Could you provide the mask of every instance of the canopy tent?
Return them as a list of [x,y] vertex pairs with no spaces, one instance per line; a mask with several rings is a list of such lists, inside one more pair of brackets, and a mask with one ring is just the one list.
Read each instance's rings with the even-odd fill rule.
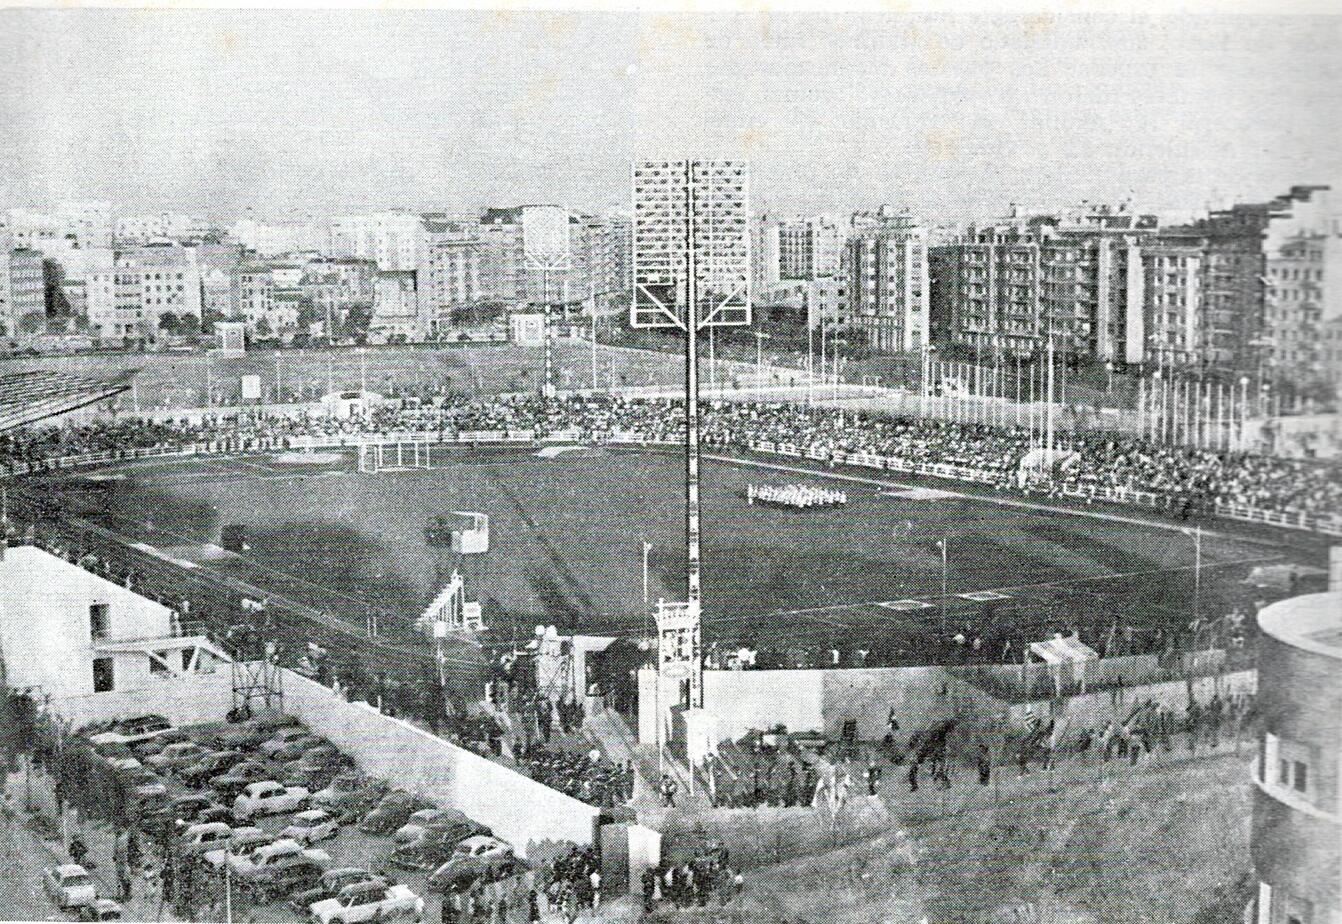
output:
[[1030,643],[1026,651],[1023,667],[1027,690],[1029,666],[1033,657],[1045,663],[1054,679],[1055,693],[1060,697],[1066,671],[1069,680],[1079,680],[1081,692],[1085,692],[1087,677],[1087,664],[1100,660],[1098,653],[1080,640],[1076,635],[1066,636],[1056,632],[1053,638],[1045,641]]

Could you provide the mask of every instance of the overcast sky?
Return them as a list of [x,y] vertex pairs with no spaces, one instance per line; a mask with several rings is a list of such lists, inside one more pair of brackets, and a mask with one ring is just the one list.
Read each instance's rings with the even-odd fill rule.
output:
[[932,217],[1000,214],[1011,201],[1041,204],[1127,197],[1154,211],[1197,209],[1210,199],[1267,198],[1297,183],[1342,181],[1342,18],[933,17],[901,15],[745,15],[724,17],[442,12],[95,11],[44,12],[0,10],[0,205],[39,204],[61,197],[107,197],[130,209],[169,207],[228,217],[249,208],[274,219],[300,208],[321,214],[379,206],[461,209],[536,200],[596,209],[627,200],[630,158],[691,154],[747,157],[756,203],[784,210],[842,210],[890,202]]

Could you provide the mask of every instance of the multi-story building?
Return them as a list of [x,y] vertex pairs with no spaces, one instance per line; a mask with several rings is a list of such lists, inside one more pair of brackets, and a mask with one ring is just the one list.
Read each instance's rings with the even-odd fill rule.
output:
[[427,335],[435,337],[446,333],[454,327],[462,312],[482,300],[480,247],[478,237],[473,230],[444,228],[427,231],[417,277],[419,310],[427,326]]
[[822,278],[838,274],[848,231],[832,216],[821,215],[784,221],[777,225],[778,243],[778,270],[780,278],[789,280]]
[[114,237],[117,244],[122,245],[148,244],[158,241],[188,242],[198,239],[210,231],[210,224],[202,217],[169,212],[119,216],[116,220]]
[[371,312],[375,296],[376,264],[371,261],[350,257],[309,260],[300,284],[304,301],[311,306],[326,335],[333,337],[343,323],[349,311],[357,307]]
[[397,272],[414,271],[417,267],[420,244],[424,231],[424,221],[420,215],[402,211],[388,211],[366,215],[338,217],[330,223],[328,253],[335,256],[360,258],[374,261],[380,271]]
[[651,161],[634,163],[633,172],[634,323],[661,323],[688,316],[690,276],[686,264],[693,265],[698,317],[740,323],[749,317],[751,280],[748,169],[743,161]]
[[569,299],[593,305],[600,316],[623,311],[628,306],[631,289],[631,226],[628,216],[616,213],[604,215],[573,215],[570,238],[571,268],[569,272]]
[[1257,711],[1263,730],[1253,774],[1255,789],[1250,851],[1258,884],[1256,894],[1245,919],[1256,924],[1337,924],[1342,921],[1342,592],[1335,591],[1289,598],[1264,608],[1259,614]]
[[761,216],[751,223],[751,260],[752,290],[758,296],[773,289],[781,280],[780,270],[781,256],[780,230],[778,223],[767,216]]
[[112,246],[113,212],[110,203],[97,201],[62,201],[50,212],[24,208],[9,209],[8,224],[13,237],[13,246],[46,252],[49,247],[74,246],[88,248]]
[[202,311],[200,268],[191,249],[172,245],[157,245],[130,249],[119,253],[116,259],[116,273],[124,287],[137,282],[140,292],[139,304],[141,309],[139,316],[144,336],[155,340],[161,332],[171,333],[182,319],[189,316],[200,322]]
[[8,336],[21,339],[45,332],[46,322],[46,301],[44,263],[42,252],[26,248],[13,248],[8,253],[7,293],[8,317],[3,320]]
[[961,242],[937,247],[933,257],[933,327],[940,341],[978,351],[1024,355],[1043,351],[1051,338],[1058,354],[1087,357],[1101,361],[1140,361],[1144,351],[1142,246],[1159,228],[1154,216],[1135,214],[1126,207],[1085,206],[1056,215],[1014,216],[1000,223],[970,227]]
[[838,298],[839,325],[862,337],[871,349],[883,352],[920,351],[929,340],[930,292],[926,229],[908,220],[889,222],[880,227],[855,230],[844,248],[840,290],[843,296]]
[[373,308],[369,329],[369,338],[375,342],[390,342],[400,340],[418,341],[424,339],[428,326],[421,315],[416,285],[416,272],[412,270],[388,271],[379,270],[376,278]]
[[228,316],[246,321],[249,329],[255,331],[264,319],[262,330],[268,329],[272,332],[277,329],[275,314],[274,283],[271,266],[263,263],[242,263],[237,266],[232,275],[232,309]]
[[1342,315],[1326,320],[1321,325],[1321,342],[1320,346],[1322,373],[1325,380],[1333,385],[1338,398],[1342,400]]

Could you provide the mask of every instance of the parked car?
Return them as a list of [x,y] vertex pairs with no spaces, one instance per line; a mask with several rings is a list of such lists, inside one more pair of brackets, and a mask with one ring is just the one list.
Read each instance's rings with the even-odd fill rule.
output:
[[306,734],[290,739],[278,747],[271,750],[269,754],[271,759],[282,763],[298,760],[311,751],[315,751],[327,745],[326,740],[314,735]]
[[130,790],[133,798],[140,801],[145,801],[162,798],[167,794],[166,784],[155,774],[149,770],[143,768],[129,772],[126,778],[126,783]]
[[178,776],[187,786],[199,786],[214,777],[226,773],[233,767],[245,760],[246,756],[243,752],[235,750],[209,752],[182,770]]
[[198,823],[215,822],[222,822],[231,825],[234,820],[231,809],[219,804],[215,803],[197,813],[195,820]]
[[308,801],[309,793],[305,787],[286,787],[274,781],[261,781],[248,784],[234,801],[233,812],[235,818],[241,822],[260,815],[275,814],[302,810]]
[[403,885],[386,886],[372,881],[346,886],[335,897],[316,902],[311,905],[309,910],[313,924],[353,924],[373,920],[386,920],[401,917],[416,921],[423,919],[424,900]]
[[467,817],[459,811],[434,807],[417,811],[410,815],[406,822],[393,833],[393,842],[397,844],[403,844],[412,842],[420,838],[430,825],[440,821],[444,822],[452,820],[468,821]]
[[417,840],[394,848],[387,861],[393,865],[404,869],[419,870],[431,869],[449,860],[460,843],[474,835],[474,828],[455,822],[450,822],[443,826],[426,828]]
[[280,728],[275,731],[271,737],[261,743],[258,747],[259,752],[267,757],[271,757],[277,751],[293,741],[307,737],[312,737],[308,731],[301,726],[294,725]]
[[116,743],[129,745],[150,740],[160,736],[172,728],[167,719],[159,715],[147,715],[117,722],[106,731],[90,736],[90,740],[96,745],[104,743]]
[[309,752],[297,760],[284,764],[282,776],[287,785],[303,785],[315,792],[325,788],[337,777],[353,770],[355,766],[353,759],[342,753],[333,754]]
[[247,719],[241,724],[245,727],[257,728],[272,732],[282,728],[303,725],[297,717],[286,713],[271,711],[254,715]]
[[325,870],[324,863],[307,856],[286,856],[270,866],[259,871],[243,882],[257,904],[266,904],[282,896],[286,896],[312,888],[320,879]]
[[424,804],[426,800],[403,791],[398,790],[385,794],[377,805],[359,824],[359,829],[368,834],[383,835],[391,833],[410,820],[413,813],[423,807],[431,807]]
[[169,805],[174,818],[188,822],[196,822],[202,812],[221,806],[208,796],[197,794],[189,794],[172,798]]
[[188,827],[177,840],[177,850],[181,855],[195,856],[202,855],[207,851],[221,846],[229,841],[233,832],[229,825],[219,822],[194,823]]
[[313,795],[314,804],[345,816],[360,814],[372,808],[385,792],[387,784],[381,781],[371,781],[358,774],[343,774],[335,779],[327,786]]
[[115,770],[124,773],[132,773],[136,771],[144,769],[143,765],[140,761],[133,757],[116,757],[108,759],[107,763]]
[[306,848],[293,839],[281,838],[257,848],[245,856],[231,855],[227,860],[228,866],[234,875],[245,878],[254,876],[261,870],[276,864],[283,858],[293,856],[302,856],[319,863],[329,863],[330,855],[320,849]]
[[222,869],[229,856],[248,857],[256,850],[265,845],[273,842],[278,839],[257,826],[244,826],[234,828],[226,844],[206,850],[202,855],[203,862],[216,869]]
[[481,877],[493,879],[512,869],[516,862],[512,846],[496,838],[477,835],[460,842],[450,857],[429,876],[428,883],[431,888],[441,891],[452,885],[461,885]]
[[75,864],[64,864],[46,869],[43,875],[43,887],[62,911],[74,908],[91,907],[97,898],[97,889],[95,883],[83,866]]
[[306,846],[318,841],[333,838],[339,833],[340,825],[330,813],[322,809],[310,809],[296,813],[293,817],[292,823],[281,831],[281,837],[294,839]]
[[122,906],[114,900],[105,898],[98,898],[88,910],[88,919],[94,921],[118,921],[123,919],[124,914]]
[[221,798],[228,799],[234,798],[251,783],[268,779],[275,772],[268,765],[251,761],[235,765],[228,773],[210,780],[210,786]]
[[203,757],[206,752],[202,746],[190,741],[185,741],[168,744],[160,753],[147,756],[143,761],[146,765],[160,772],[174,772],[185,768]]
[[290,905],[293,910],[305,916],[309,914],[311,904],[337,896],[344,887],[358,883],[375,882],[385,887],[391,884],[383,877],[377,876],[365,869],[357,867],[342,867],[326,871],[314,887],[293,896]]
[[215,732],[212,739],[215,745],[226,750],[252,750],[273,735],[273,729],[248,723],[243,723],[229,726]]
[[187,742],[190,736],[187,730],[178,727],[174,727],[163,731],[150,738],[132,741],[130,745],[133,749],[142,759],[159,753],[171,744]]

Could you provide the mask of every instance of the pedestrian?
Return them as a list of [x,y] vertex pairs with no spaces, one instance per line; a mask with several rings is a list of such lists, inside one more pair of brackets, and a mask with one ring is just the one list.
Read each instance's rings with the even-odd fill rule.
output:
[[875,797],[878,793],[882,773],[882,769],[874,761],[869,764],[866,773],[866,777],[869,795]]
[[987,744],[980,744],[978,751],[977,760],[978,779],[981,786],[988,786],[991,781],[991,775],[992,769],[990,752]]
[[87,847],[77,833],[71,836],[68,846],[68,852],[74,864],[83,866],[83,861],[88,852]]
[[541,920],[541,915],[537,890],[533,888],[528,891],[528,920],[529,924],[540,924]]
[[678,787],[675,781],[671,778],[669,774],[663,774],[660,787],[663,807],[675,808],[675,795]]
[[650,914],[654,910],[657,882],[657,874],[655,869],[649,865],[642,873],[641,880],[644,913]]
[[598,911],[600,906],[601,896],[600,888],[601,886],[601,876],[599,870],[593,869],[589,874],[588,879],[591,892],[591,906],[594,912]]
[[918,778],[919,764],[917,760],[911,760],[907,775],[908,783],[910,792],[916,792],[918,788]]

